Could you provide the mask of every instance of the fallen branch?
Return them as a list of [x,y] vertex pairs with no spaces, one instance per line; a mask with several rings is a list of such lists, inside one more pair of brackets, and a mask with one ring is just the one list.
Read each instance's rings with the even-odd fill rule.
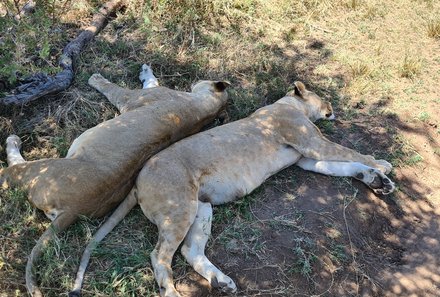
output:
[[22,105],[46,95],[59,92],[68,88],[72,82],[74,77],[74,62],[86,44],[90,42],[106,25],[108,17],[122,6],[122,0],[113,0],[104,4],[96,14],[94,15],[90,26],[83,31],[73,40],[67,44],[62,53],[59,64],[63,70],[54,76],[49,76],[44,73],[37,73],[24,80],[22,84],[12,91],[12,93],[1,99],[1,103],[8,105],[13,104],[18,105]]
[[19,20],[24,16],[33,13],[35,10],[36,4],[33,0],[29,0],[18,12],[14,17],[15,20]]

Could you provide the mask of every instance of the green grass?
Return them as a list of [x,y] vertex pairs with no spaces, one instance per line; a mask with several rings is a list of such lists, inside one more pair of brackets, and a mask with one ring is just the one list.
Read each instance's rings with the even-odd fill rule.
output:
[[405,162],[407,165],[412,166],[417,164],[423,161],[423,158],[420,154],[416,153],[411,155],[407,158],[406,158]]
[[246,221],[252,220],[253,216],[251,210],[251,205],[256,203],[256,201],[261,195],[263,187],[259,187],[249,194],[244,197],[232,202],[232,203],[222,205],[215,207],[214,212],[213,220],[213,224],[222,224],[229,222],[235,218],[233,217],[238,217]]
[[[16,84],[17,80],[30,74],[39,71],[51,74],[58,72],[60,69],[57,65],[56,60],[61,53],[61,45],[67,40],[67,36],[63,30],[54,30],[54,26],[60,25],[55,23],[55,19],[59,16],[54,16],[48,11],[44,9],[38,9],[31,18],[25,18],[21,21],[16,23],[8,17],[0,18],[0,30],[6,33],[0,44],[0,51],[3,53],[0,58],[0,79],[7,81],[11,85]],[[12,7],[9,7],[9,11],[12,11]],[[12,3],[9,0],[4,2]]]
[[393,166],[413,166],[423,161],[423,157],[416,151],[414,147],[404,136],[400,135],[395,135],[394,142],[392,147],[391,152],[387,159],[391,162]]
[[424,111],[420,113],[419,112],[418,119],[423,122],[427,122],[431,117],[428,112]]
[[1,216],[4,218],[2,226],[3,230],[6,230],[13,233],[17,232],[21,232],[23,227],[30,223],[35,219],[36,213],[35,209],[33,208],[27,200],[27,192],[19,188],[9,188],[5,190],[1,190],[0,202],[1,206],[0,208]]
[[34,224],[35,220],[42,220],[42,215],[33,208],[27,201],[27,193],[19,188],[10,188],[8,189],[0,189],[0,219],[2,223],[0,226],[1,241],[0,250],[0,280],[1,278],[0,287],[2,292],[23,291],[14,284],[20,279],[23,279],[25,265],[27,257],[31,250],[34,242],[27,239],[31,238],[35,238],[41,233],[43,228],[42,224]]
[[241,89],[236,90],[232,89],[232,90],[228,92],[229,96],[229,109],[228,113],[232,121],[240,119],[249,115],[257,109],[262,106],[262,99],[254,94],[247,90],[239,90]]
[[345,245],[335,243],[331,245],[331,249],[330,252],[332,259],[333,260],[337,263],[347,263],[349,260],[350,256],[347,254],[346,247]]
[[317,125],[323,133],[330,135],[334,133],[335,133],[335,127],[334,122],[326,120],[322,120],[317,123]]
[[60,157],[65,157],[67,154],[68,150],[70,146],[70,143],[66,141],[66,139],[62,137],[54,137],[52,140],[53,144],[58,152]]
[[307,278],[310,278],[313,272],[313,264],[317,261],[318,257],[314,252],[316,246],[314,242],[308,238],[298,238],[294,241],[296,242],[296,247],[292,250],[295,255],[296,259],[289,271],[291,273],[298,273]]

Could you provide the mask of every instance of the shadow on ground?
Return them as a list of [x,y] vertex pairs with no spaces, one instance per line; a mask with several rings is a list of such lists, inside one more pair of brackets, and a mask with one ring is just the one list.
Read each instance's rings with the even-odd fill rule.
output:
[[[303,171],[297,168],[289,168],[271,178],[255,193],[241,202],[215,209],[216,217],[213,234],[207,253],[210,259],[237,282],[240,296],[348,296],[438,296],[440,279],[439,262],[440,248],[438,242],[440,215],[426,199],[427,191],[422,179],[416,178],[419,168],[395,168],[394,179],[401,190],[389,197],[377,197],[360,183],[344,178],[332,178]],[[259,107],[273,102],[284,95],[296,80],[301,80],[312,90],[332,101],[338,115],[346,103],[338,91],[345,77],[337,75],[329,79],[335,84],[328,84],[329,78],[314,74],[314,68],[326,62],[332,54],[321,41],[311,40],[305,48],[269,46],[263,52],[272,56],[269,61],[256,60],[255,64],[224,71],[210,68],[208,63],[182,62],[177,52],[173,55],[158,51],[139,54],[142,44],[133,40],[121,40],[134,43],[125,50],[104,52],[99,59],[114,62],[88,64],[96,57],[97,49],[112,48],[115,44],[102,38],[82,56],[75,84],[65,93],[46,98],[26,106],[2,110],[0,143],[4,143],[7,134],[14,133],[25,136],[24,151],[29,157],[33,148],[53,147],[52,134],[63,136],[66,143],[70,143],[80,132],[109,117],[114,109],[84,83],[92,73],[99,72],[114,82],[131,87],[139,86],[137,80],[138,70],[142,62],[150,62],[162,84],[174,88],[189,90],[190,84],[201,78],[212,79],[229,79],[232,83],[229,111],[233,120],[247,115]],[[399,118],[377,113],[373,116],[359,110],[350,120],[342,120],[333,124],[319,124],[330,139],[364,153],[384,157],[393,156],[393,148],[397,147],[396,135],[408,128]],[[41,214],[27,223],[24,230],[0,228],[1,261],[15,279],[5,278],[0,270],[0,291],[25,293],[24,282],[25,261],[39,232],[28,233],[45,221]],[[69,254],[54,255],[56,261],[66,261],[54,274],[59,276],[44,284],[46,296],[59,296],[72,280],[84,241],[77,239],[71,244]],[[175,270],[178,289],[186,296],[216,296],[216,292],[187,266],[179,264]],[[153,245],[155,235],[145,235],[145,224],[152,231],[151,225],[137,213],[128,220],[137,224],[128,228]],[[53,117],[59,106],[71,106],[73,101],[77,105],[65,112],[76,125],[74,131],[66,136],[63,131],[71,128],[63,118]],[[150,264],[141,243],[143,264],[136,264],[132,270],[114,271],[126,275],[136,271],[151,277]],[[96,255],[91,261],[101,261],[108,264],[91,266],[91,278],[106,266],[108,276],[112,271],[113,254],[103,259]],[[94,105],[93,112],[106,111],[105,116],[88,119],[89,113],[84,113],[84,107]],[[87,279],[83,296],[94,296],[96,292],[91,289],[93,280]],[[112,243],[112,248],[117,244],[134,249],[137,245],[129,241]],[[414,128],[413,132],[425,139],[425,131]],[[413,171],[416,175],[402,175],[405,170]],[[2,196],[2,206],[11,202]],[[120,283],[109,288],[118,292]],[[68,237],[82,236],[85,232],[78,232]],[[53,125],[46,129],[48,118]],[[126,72],[118,73],[119,68]]]

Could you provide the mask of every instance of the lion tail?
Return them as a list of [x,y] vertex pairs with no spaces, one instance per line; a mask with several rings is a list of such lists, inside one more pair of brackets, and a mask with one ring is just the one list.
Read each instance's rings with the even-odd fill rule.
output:
[[73,297],[80,296],[80,293],[86,269],[88,265],[90,259],[91,253],[96,246],[104,239],[107,234],[111,232],[116,225],[124,218],[137,203],[137,190],[135,186],[130,192],[125,200],[122,202],[120,204],[112,214],[98,230],[88,244],[83,253],[76,277],[74,286],[73,290],[69,293],[69,297]]
[[31,296],[36,297],[41,297],[43,296],[37,284],[33,270],[34,265],[43,251],[43,249],[47,247],[49,242],[55,237],[56,233],[60,232],[69,226],[77,220],[77,216],[72,214],[63,213],[56,218],[47,229],[41,236],[33,248],[27,262],[25,275],[26,281],[26,286]]

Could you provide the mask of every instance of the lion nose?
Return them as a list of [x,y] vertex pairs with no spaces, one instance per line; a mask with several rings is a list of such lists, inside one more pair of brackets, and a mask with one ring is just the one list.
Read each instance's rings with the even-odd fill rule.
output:
[[335,119],[335,115],[333,113],[329,113],[325,115],[328,120],[334,120]]

